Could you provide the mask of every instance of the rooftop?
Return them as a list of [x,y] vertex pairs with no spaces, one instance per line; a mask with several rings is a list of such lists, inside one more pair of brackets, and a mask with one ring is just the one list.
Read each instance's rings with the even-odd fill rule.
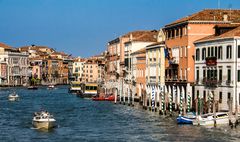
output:
[[230,22],[230,21],[235,23],[239,23],[240,21],[240,10],[221,9],[220,9],[205,9],[203,10],[188,16],[182,18],[175,21],[171,23],[166,25],[165,27],[173,26],[182,23],[192,21],[200,21],[205,22],[203,21],[210,22],[224,22],[222,23]]
[[231,30],[222,34],[218,35],[211,35],[203,38],[196,41],[195,42],[195,43],[204,42],[217,39],[226,38],[232,38],[238,36],[240,37],[240,26],[238,26],[238,27]]

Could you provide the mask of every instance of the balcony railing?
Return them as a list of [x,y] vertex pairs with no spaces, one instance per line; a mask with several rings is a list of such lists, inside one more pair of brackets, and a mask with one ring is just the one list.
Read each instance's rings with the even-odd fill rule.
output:
[[226,85],[231,85],[231,80],[226,80]]
[[219,83],[220,82],[216,79],[211,79],[203,78],[202,83],[203,84],[206,86],[211,87],[217,87],[217,86]]

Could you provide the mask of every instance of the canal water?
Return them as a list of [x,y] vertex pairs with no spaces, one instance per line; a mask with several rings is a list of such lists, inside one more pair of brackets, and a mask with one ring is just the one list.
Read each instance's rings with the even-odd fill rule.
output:
[[[89,100],[80,98],[68,93],[67,86],[58,86],[57,89],[49,90],[45,87],[40,88],[37,90],[27,90],[26,88],[2,89],[0,91],[0,141],[3,142],[7,141],[12,142],[16,141],[23,142],[32,142],[34,141],[49,142],[55,141],[60,142],[101,141],[134,141],[138,142],[145,141],[151,142],[152,141],[220,141],[240,141],[240,130],[236,129],[232,130],[228,127],[224,128],[212,128],[196,127],[189,125],[177,125],[175,119],[176,118],[168,118],[137,108],[121,105],[116,105],[110,102],[96,102]],[[54,115],[57,121],[58,127],[50,131],[42,131],[34,129],[31,123],[34,112],[42,109],[47,110]],[[12,91],[16,91],[20,95],[20,100],[16,102],[12,102],[8,101],[8,96]]]

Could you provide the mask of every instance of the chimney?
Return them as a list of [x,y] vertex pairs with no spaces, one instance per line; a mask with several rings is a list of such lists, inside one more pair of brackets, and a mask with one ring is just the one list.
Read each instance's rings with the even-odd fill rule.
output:
[[132,32],[130,35],[130,41],[132,41],[133,37]]
[[223,16],[223,21],[226,21],[224,22],[228,21],[228,16],[229,15],[225,14]]

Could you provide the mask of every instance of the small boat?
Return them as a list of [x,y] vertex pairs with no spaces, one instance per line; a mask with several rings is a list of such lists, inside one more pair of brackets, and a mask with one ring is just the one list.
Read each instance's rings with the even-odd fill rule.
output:
[[185,116],[178,116],[177,119],[177,123],[180,124],[192,124],[195,119],[196,119],[196,115],[195,114],[191,112],[192,113],[187,113],[187,115]]
[[108,97],[99,96],[97,97],[92,97],[92,100],[95,101],[114,101],[115,99],[116,98],[112,95]]
[[18,93],[17,95],[16,92],[11,93],[8,97],[9,101],[15,101],[19,99]]
[[54,89],[56,87],[54,85],[50,85],[49,84],[48,89]]
[[216,124],[217,126],[220,125],[224,125],[229,124],[229,117],[227,112],[217,112],[216,114],[216,118],[215,118],[214,119],[214,114],[212,113],[207,114],[199,116],[198,115],[194,121],[193,120],[193,125],[209,126],[214,126],[214,120],[216,119]]
[[39,88],[36,86],[29,86],[28,89],[31,90],[37,90]]
[[38,129],[50,129],[55,127],[56,120],[54,119],[53,114],[52,116],[49,112],[45,111],[41,111],[39,112],[35,112],[34,115],[32,122],[33,126],[34,127]]
[[105,97],[101,96],[98,97],[96,96],[91,98],[93,99],[91,100],[96,101],[105,101]]
[[115,96],[113,95],[110,96],[105,98],[105,101],[114,101],[115,100]]

